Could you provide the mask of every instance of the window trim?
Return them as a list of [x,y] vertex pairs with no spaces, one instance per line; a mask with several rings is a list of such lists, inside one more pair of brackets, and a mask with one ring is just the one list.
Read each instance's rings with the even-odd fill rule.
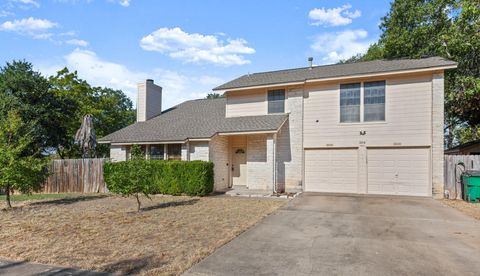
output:
[[[337,115],[339,125],[347,125],[370,124],[383,124],[387,123],[388,114],[387,111],[387,91],[388,83],[386,79],[373,79],[375,80],[361,81],[344,83],[340,83],[338,86],[338,108],[337,107],[338,117]],[[364,121],[364,84],[371,82],[379,82],[384,80],[385,84],[385,88],[384,95],[385,100],[384,107],[385,110],[384,115],[384,120],[370,121]],[[356,83],[360,83],[360,122],[341,122],[341,113],[340,98],[341,88],[340,88],[342,84],[354,84]]]

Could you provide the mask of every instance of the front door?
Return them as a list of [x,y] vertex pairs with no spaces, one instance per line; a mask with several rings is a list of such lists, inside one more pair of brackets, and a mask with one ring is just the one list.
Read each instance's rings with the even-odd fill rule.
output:
[[246,185],[246,153],[245,148],[241,147],[236,147],[232,148],[232,168],[231,166],[232,174],[232,185]]

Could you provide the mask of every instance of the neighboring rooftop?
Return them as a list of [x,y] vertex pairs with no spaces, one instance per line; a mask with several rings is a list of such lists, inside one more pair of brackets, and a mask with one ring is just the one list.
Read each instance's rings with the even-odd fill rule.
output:
[[439,57],[428,57],[430,58],[412,59],[402,59],[380,60],[352,63],[317,66],[291,69],[250,74],[245,75],[217,87],[212,90],[223,90],[248,87],[254,86],[278,84],[296,82],[302,82],[308,80],[313,80],[346,76],[400,71],[431,68],[456,66],[458,63]]
[[228,118],[225,117],[226,101],[225,97],[217,99],[208,99],[187,101],[162,112],[162,114],[149,120],[142,122],[137,122],[120,130],[99,139],[99,142],[126,143],[183,141],[189,139],[209,138],[218,133],[238,132],[267,131],[277,130],[285,121],[289,115],[284,114],[274,115],[252,116]]
[[449,149],[445,150],[445,154],[457,154],[466,152],[469,154],[479,154],[480,152],[480,139],[472,141],[462,144],[458,145]]

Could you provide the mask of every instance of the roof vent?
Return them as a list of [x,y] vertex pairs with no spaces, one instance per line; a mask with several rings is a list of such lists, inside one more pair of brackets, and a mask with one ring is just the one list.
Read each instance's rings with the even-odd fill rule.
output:
[[309,68],[312,68],[313,66],[313,57],[308,57],[308,62]]

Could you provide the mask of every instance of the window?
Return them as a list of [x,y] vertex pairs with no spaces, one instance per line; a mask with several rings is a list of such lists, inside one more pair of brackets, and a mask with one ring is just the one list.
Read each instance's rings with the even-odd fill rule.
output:
[[356,83],[352,84],[340,84],[340,122],[360,122],[360,83]]
[[182,145],[180,144],[168,144],[167,149],[168,156],[168,160],[181,160],[181,153]]
[[150,145],[150,159],[153,160],[163,160],[164,158],[164,146],[163,144],[161,145]]
[[385,121],[385,81],[377,81],[375,82],[364,82],[364,122],[373,121]]
[[268,113],[284,113],[285,111],[285,90],[281,89],[279,90],[269,90],[268,93]]

